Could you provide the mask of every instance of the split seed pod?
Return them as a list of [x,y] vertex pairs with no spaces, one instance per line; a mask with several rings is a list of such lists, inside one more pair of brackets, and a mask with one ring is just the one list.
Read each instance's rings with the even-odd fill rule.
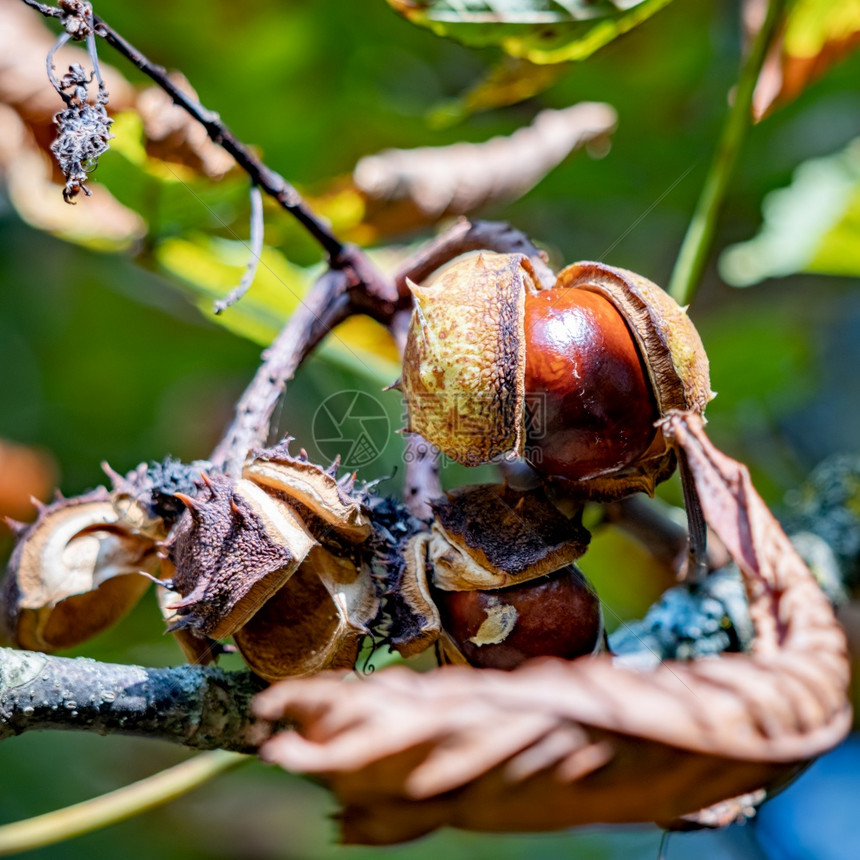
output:
[[[400,591],[416,619],[421,620],[414,645],[424,645],[437,638],[446,661],[498,668],[512,668],[529,657],[553,655],[569,658],[593,651],[601,643],[602,627],[599,600],[580,571],[572,563],[585,553],[590,537],[577,516],[569,519],[551,503],[542,490],[518,491],[499,485],[481,485],[461,488],[432,503],[435,519],[431,532],[415,536],[406,547],[407,567]],[[397,649],[406,654],[416,653],[405,643]],[[436,612],[427,612],[428,600]]]
[[107,491],[101,489],[73,499],[63,499],[40,509],[36,522],[23,531],[10,561],[2,595],[5,623],[17,647],[43,651],[52,651],[76,646],[115,623],[133,607],[151,583],[139,571],[152,572],[158,566],[154,542],[122,526]]
[[431,502],[435,520],[432,528],[428,555],[433,571],[432,582],[436,588],[449,591],[500,589],[544,576],[570,564],[585,553],[591,537],[577,518],[569,519],[555,507],[542,490],[518,491],[503,485],[488,484],[459,488]]
[[177,494],[188,510],[175,530],[168,549],[177,572],[169,584],[183,599],[166,605],[176,619],[171,630],[187,626],[196,636],[220,639],[230,635],[250,668],[268,681],[352,665],[378,607],[377,594],[359,546],[371,534],[370,519],[351,493],[353,478],[337,481],[334,469],[325,470],[309,462],[304,454],[293,458],[284,444],[254,454],[245,466],[242,478],[234,481],[218,474],[206,477],[196,497]]
[[254,616],[246,625],[233,635],[236,646],[251,669],[266,680],[275,681],[288,677],[307,676],[326,669],[351,668],[355,663],[363,637],[369,633],[369,624],[377,614],[378,602],[369,579],[369,571],[347,559],[338,557],[318,544],[311,551],[293,576]]
[[407,431],[420,434],[457,462],[473,466],[501,456],[522,456],[547,477],[563,479],[570,495],[586,499],[611,500],[641,490],[649,492],[674,469],[674,456],[655,424],[672,409],[701,414],[710,398],[708,363],[699,337],[684,311],[663,290],[637,274],[598,263],[577,263],[561,271],[553,288],[543,290],[526,256],[483,252],[450,264],[429,286],[410,285],[416,302],[404,355],[402,386],[409,413]]
[[177,626],[192,628],[200,634],[216,640],[230,636],[243,626],[293,575],[316,542],[294,509],[284,500],[267,493],[255,484],[244,479],[234,482],[224,476],[214,475],[205,479],[205,491],[196,498],[178,494],[188,509],[174,531],[168,550],[177,571],[170,586],[183,597],[168,607],[178,613]]

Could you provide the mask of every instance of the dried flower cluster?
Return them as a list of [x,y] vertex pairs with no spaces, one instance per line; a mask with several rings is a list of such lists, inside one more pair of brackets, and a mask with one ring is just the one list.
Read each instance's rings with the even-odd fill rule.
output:
[[96,167],[99,157],[107,151],[112,136],[109,130],[113,120],[107,115],[108,93],[100,82],[94,105],[88,102],[88,87],[94,76],[86,72],[80,64],[74,63],[59,82],[60,91],[65,97],[67,107],[55,115],[58,134],[51,148],[66,179],[63,196],[67,203],[73,203],[82,190],[88,196],[92,193],[86,186],[88,174]]

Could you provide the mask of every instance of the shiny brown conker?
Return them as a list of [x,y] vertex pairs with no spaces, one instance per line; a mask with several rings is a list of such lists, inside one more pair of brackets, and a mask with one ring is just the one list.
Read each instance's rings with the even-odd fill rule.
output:
[[438,607],[443,629],[469,663],[480,668],[513,669],[530,658],[548,656],[570,659],[594,652],[602,638],[602,619],[599,599],[585,576],[575,566],[571,565],[549,575],[503,589],[476,591],[446,591],[434,589],[433,597]]
[[525,380],[527,418],[526,457],[539,472],[575,480],[587,479],[620,469],[635,462],[648,448],[655,435],[654,423],[660,414],[640,353],[624,318],[607,298],[589,290],[558,287],[525,296],[526,365]]

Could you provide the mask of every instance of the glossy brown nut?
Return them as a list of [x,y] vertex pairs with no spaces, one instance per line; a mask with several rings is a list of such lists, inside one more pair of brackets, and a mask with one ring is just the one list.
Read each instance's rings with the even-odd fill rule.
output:
[[550,656],[571,659],[594,652],[602,639],[602,620],[599,599],[583,574],[572,565],[550,575],[507,588],[489,591],[433,591],[444,630],[470,664],[479,668],[514,669],[528,659],[541,656]]
[[574,480],[588,479],[631,465],[646,451],[655,435],[654,423],[658,417],[657,406],[639,350],[625,321],[608,299],[598,293],[560,287],[525,296],[525,324],[527,343],[525,380],[527,419],[526,458],[539,472]]
[[[402,389],[410,413],[406,431],[418,433],[460,464],[477,465],[502,457],[523,457],[533,462],[547,479],[563,484],[566,496],[584,501],[612,501],[639,492],[653,494],[655,486],[669,477],[676,466],[675,453],[655,423],[673,411],[702,414],[712,395],[709,384],[708,361],[699,336],[684,310],[664,290],[636,273],[595,262],[576,263],[560,271],[554,287],[544,290],[525,257],[484,252],[452,262],[429,286],[412,285],[415,307],[404,353]],[[607,312],[588,311],[598,333],[585,357],[588,370],[583,379],[577,355],[562,356],[561,340],[578,350],[576,335],[569,333],[556,344],[551,329],[559,323],[542,293],[577,295],[568,301],[597,309],[607,303],[620,319]],[[534,428],[534,395],[543,393],[550,399],[550,438],[542,442]],[[539,318],[538,307],[549,316],[540,326],[526,316]],[[606,403],[598,403],[599,392],[606,392]],[[570,309],[573,328],[579,313]],[[531,394],[525,379],[530,374]],[[599,355],[607,347],[611,355]]]

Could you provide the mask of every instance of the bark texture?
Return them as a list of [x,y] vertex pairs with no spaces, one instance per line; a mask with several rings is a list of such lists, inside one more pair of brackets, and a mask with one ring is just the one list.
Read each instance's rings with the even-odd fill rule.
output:
[[87,658],[61,658],[40,653],[2,648],[0,652],[0,741],[27,731],[44,730],[82,731],[156,738],[196,749],[222,749],[252,753],[270,730],[250,713],[250,699],[266,685],[252,673],[229,673],[216,668],[185,666],[158,669],[101,663]]

